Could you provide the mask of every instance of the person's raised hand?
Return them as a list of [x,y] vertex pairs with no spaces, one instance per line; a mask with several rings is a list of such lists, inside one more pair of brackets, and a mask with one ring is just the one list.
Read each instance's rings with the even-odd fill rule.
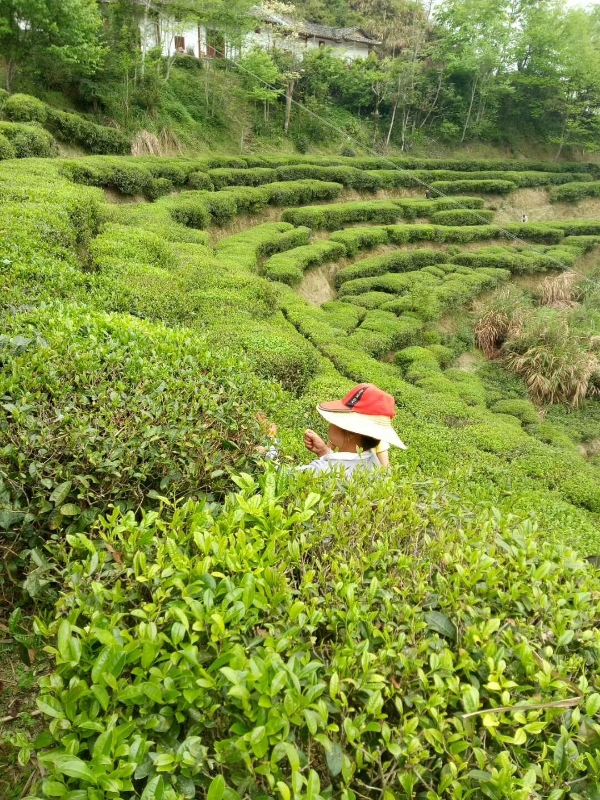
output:
[[307,449],[319,457],[323,456],[330,452],[330,449],[320,436],[313,431],[309,429],[304,432],[304,444]]

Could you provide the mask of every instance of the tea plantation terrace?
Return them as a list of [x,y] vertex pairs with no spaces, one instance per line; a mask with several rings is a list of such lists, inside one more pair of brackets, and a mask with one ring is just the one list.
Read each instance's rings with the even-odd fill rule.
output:
[[[38,697],[47,735],[35,749],[45,777],[32,785],[32,797],[236,800],[244,796],[360,798],[590,796],[599,779],[599,573],[584,557],[600,552],[599,368],[600,300],[595,252],[600,240],[600,219],[579,219],[576,205],[598,177],[596,164],[294,156],[177,158],[95,156],[74,159],[28,158],[0,161],[1,300],[0,519],[11,570],[27,569],[26,589],[37,603],[52,601],[34,623],[52,665]],[[254,450],[263,437],[257,411],[278,424],[284,465],[303,460],[301,431],[320,426],[314,406],[367,379],[394,395],[399,410],[394,424],[408,447],[377,480],[321,481],[264,466]],[[534,187],[555,211],[549,222],[495,222],[516,192]],[[326,282],[332,299],[320,305],[310,297],[309,280]]]

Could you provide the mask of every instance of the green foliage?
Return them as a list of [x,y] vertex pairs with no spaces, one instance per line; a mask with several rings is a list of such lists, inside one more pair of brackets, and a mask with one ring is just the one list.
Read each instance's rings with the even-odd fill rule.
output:
[[466,210],[447,210],[445,211],[439,211],[430,215],[430,219],[433,224],[455,226],[466,225],[479,225],[493,222],[493,211],[483,210],[470,211]]
[[95,124],[76,114],[67,113],[47,106],[46,113],[46,125],[57,139],[72,144],[76,144],[93,153],[104,154],[125,154],[130,152],[131,144],[129,137],[118,129]]
[[0,134],[9,141],[13,148],[17,158],[28,158],[33,157],[50,158],[56,156],[58,152],[56,143],[51,135],[43,129],[36,126],[9,122],[0,122]]
[[8,138],[4,134],[0,133],[0,160],[8,159],[16,157],[16,151]]
[[538,412],[530,401],[518,399],[498,400],[492,407],[493,412],[503,414],[509,414],[518,418],[524,424],[534,424],[539,422]]
[[345,256],[345,247],[340,243],[333,241],[319,241],[314,243],[300,247],[291,249],[277,255],[273,255],[264,265],[263,270],[264,275],[272,280],[278,280],[293,286],[301,281],[305,270]]
[[[580,736],[583,725],[595,734],[599,697],[594,668],[600,650],[590,594],[599,591],[597,573],[563,545],[545,543],[533,525],[483,507],[476,518],[455,496],[468,477],[457,473],[447,485],[422,477],[396,473],[374,481],[356,481],[351,493],[332,482],[306,488],[268,474],[260,489],[248,475],[236,479],[241,489],[221,508],[193,501],[166,514],[146,514],[142,521],[115,511],[94,538],[70,533],[65,548],[56,548],[63,597],[54,620],[36,620],[36,631],[45,637],[54,666],[52,675],[41,679],[40,709],[49,717],[53,744],[38,756],[48,774],[42,787],[112,791],[128,797],[135,790],[191,797],[200,790],[211,798],[257,791],[265,775],[285,797],[294,790],[316,798],[335,784],[342,793],[368,785],[422,793],[431,784],[459,795],[485,788],[508,797],[547,792],[577,773],[581,791],[595,783],[598,767],[593,739]],[[329,630],[327,647],[315,651],[313,638],[319,630]],[[452,747],[454,770],[448,770],[439,752]],[[403,520],[399,550],[398,530],[389,525],[390,515]]]
[[600,182],[596,181],[592,182],[578,182],[566,183],[561,186],[552,189],[550,193],[550,199],[554,202],[566,202],[564,203],[576,202],[586,197],[596,197],[600,196]]
[[266,183],[276,182],[278,175],[276,170],[265,168],[247,168],[243,169],[222,168],[208,170],[208,175],[215,189],[219,189],[228,186],[257,186]]
[[[253,378],[250,370],[243,385],[233,377],[240,360],[220,348],[218,355],[209,352],[204,340],[125,317],[92,314],[80,309],[56,308],[23,313],[5,321],[1,346],[3,407],[0,422],[5,437],[2,452],[2,528],[26,537],[45,529],[83,529],[112,502],[124,508],[134,507],[150,493],[182,495],[215,490],[227,480],[228,471],[249,463],[256,396],[265,398],[266,385]],[[225,440],[236,446],[223,447]]]
[[511,193],[517,189],[517,184],[511,181],[501,180],[461,180],[459,181],[436,181],[432,182],[431,186],[434,191],[443,194],[460,194],[464,192],[476,192],[488,194],[498,194],[502,195]]
[[6,99],[2,107],[3,115],[12,122],[36,122],[43,125],[46,121],[47,115],[47,108],[45,103],[38,99],[32,96],[23,94],[13,94]]

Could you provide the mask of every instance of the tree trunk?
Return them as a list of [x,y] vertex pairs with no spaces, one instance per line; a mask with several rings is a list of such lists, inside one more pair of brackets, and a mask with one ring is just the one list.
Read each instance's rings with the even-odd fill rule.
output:
[[8,58],[6,62],[6,81],[5,83],[6,87],[6,91],[10,93],[12,92],[12,81],[14,73],[15,67],[14,61],[12,58]]
[[397,111],[399,99],[398,95],[397,95],[394,103],[393,110],[389,127],[386,139],[386,150],[389,146],[390,142]]
[[289,132],[293,95],[294,89],[295,84],[293,80],[289,80],[287,84],[286,91],[286,106],[285,110],[284,133],[287,136]]
[[143,29],[142,34],[142,40],[141,75],[142,79],[144,78],[145,72],[146,42],[147,30],[149,15],[149,0],[147,0],[144,4]]
[[440,73],[439,79],[435,95],[432,103],[430,108],[422,122],[419,128],[423,128],[436,107],[439,96],[441,89],[443,78],[442,73]]
[[473,83],[470,101],[469,107],[462,134],[460,142],[463,143],[466,136],[466,134],[470,120],[475,97],[476,90],[478,82],[478,78],[475,78]]

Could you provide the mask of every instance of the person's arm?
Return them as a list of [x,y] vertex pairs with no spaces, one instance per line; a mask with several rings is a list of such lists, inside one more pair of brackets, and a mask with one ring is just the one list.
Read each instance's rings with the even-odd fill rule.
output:
[[319,457],[319,458],[332,452],[331,448],[329,448],[322,438],[317,435],[314,431],[307,429],[304,433],[304,444],[307,449]]
[[374,449],[380,464],[383,468],[387,468],[389,465],[389,451],[390,447],[389,443],[385,442],[380,442],[378,446]]

